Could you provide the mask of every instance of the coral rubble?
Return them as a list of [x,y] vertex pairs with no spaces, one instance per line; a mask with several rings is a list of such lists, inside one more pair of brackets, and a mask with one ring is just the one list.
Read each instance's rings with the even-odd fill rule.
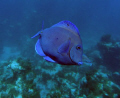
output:
[[64,66],[60,66],[62,65],[47,62],[44,60],[39,61],[39,63],[34,63],[37,65],[33,65],[31,61],[27,59],[19,58],[18,59],[1,63],[0,74],[0,92],[0,97],[3,98],[98,98],[96,97],[103,98],[107,98],[105,97],[112,98],[116,98],[120,96],[120,89],[119,85],[115,84],[109,77],[111,75],[110,73],[103,70],[105,68],[97,68],[99,69],[93,68],[94,69],[84,71],[82,66],[70,66],[72,67]]

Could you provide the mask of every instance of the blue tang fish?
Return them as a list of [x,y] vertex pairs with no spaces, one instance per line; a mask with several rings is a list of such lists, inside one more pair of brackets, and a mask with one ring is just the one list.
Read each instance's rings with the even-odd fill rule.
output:
[[39,38],[35,46],[35,51],[46,60],[50,62],[54,62],[57,63],[64,65],[80,65],[84,63],[82,62],[86,62],[89,63],[90,61],[87,57],[87,56],[83,54],[83,50],[82,41],[80,37],[80,34],[78,29],[74,24],[69,21],[62,21],[54,25],[49,28],[47,28],[38,32],[37,34],[32,37],[33,38],[37,36],[39,36]]

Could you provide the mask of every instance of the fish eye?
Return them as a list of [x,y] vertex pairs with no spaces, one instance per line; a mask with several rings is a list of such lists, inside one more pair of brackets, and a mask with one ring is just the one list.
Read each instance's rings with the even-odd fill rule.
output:
[[69,24],[66,25],[69,26]]
[[81,49],[81,46],[77,45],[79,46],[76,46],[76,49],[79,50]]

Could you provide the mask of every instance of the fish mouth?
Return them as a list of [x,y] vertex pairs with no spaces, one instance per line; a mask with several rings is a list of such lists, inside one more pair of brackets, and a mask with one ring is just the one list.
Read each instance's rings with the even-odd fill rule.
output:
[[84,63],[82,62],[78,62],[78,65],[82,65]]

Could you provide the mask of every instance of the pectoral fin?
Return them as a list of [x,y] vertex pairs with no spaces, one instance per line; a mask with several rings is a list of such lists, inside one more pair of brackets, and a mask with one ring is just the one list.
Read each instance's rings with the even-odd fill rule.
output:
[[92,63],[88,57],[84,54],[83,53],[82,58],[83,64],[90,66],[92,66]]
[[66,41],[58,47],[58,53],[62,54],[63,53],[68,53],[71,41],[70,39]]

